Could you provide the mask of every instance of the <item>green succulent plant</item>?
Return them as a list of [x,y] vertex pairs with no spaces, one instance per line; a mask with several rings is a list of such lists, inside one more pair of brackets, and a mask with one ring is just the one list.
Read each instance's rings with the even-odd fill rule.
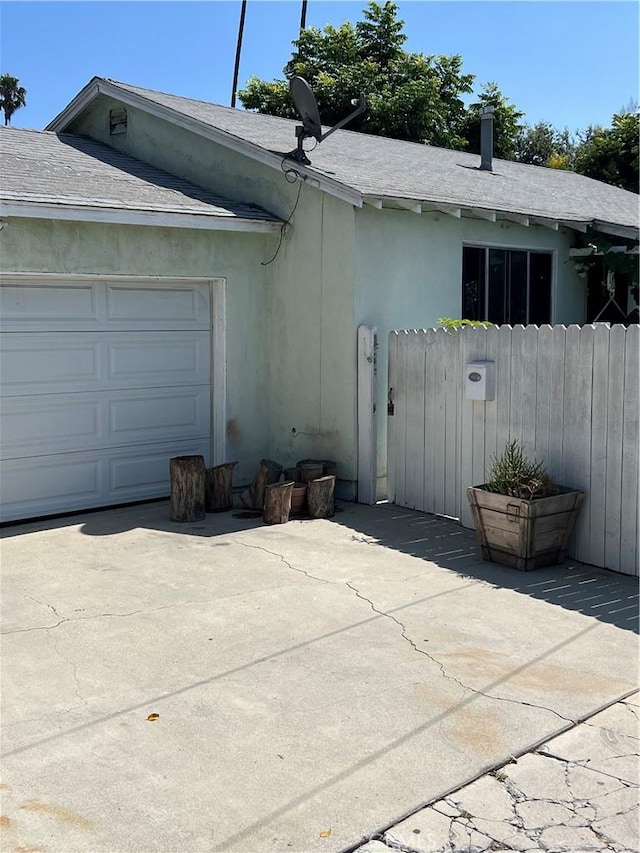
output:
[[501,455],[492,458],[485,489],[491,492],[528,500],[556,495],[558,491],[557,486],[540,461],[527,459],[521,446],[517,440],[512,440],[506,444],[505,449]]

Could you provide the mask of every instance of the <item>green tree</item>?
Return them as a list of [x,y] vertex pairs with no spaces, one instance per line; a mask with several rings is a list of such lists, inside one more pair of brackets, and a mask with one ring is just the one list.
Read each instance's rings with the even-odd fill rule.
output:
[[587,176],[636,193],[639,193],[639,153],[640,113],[636,110],[614,114],[611,128],[590,127],[586,130],[576,152],[575,163],[575,171]]
[[19,85],[19,79],[8,74],[4,74],[0,76],[0,108],[4,114],[4,123],[6,127],[9,124],[13,115],[17,109],[26,105],[26,90]]
[[[367,97],[368,113],[350,125],[350,129],[401,139],[449,147],[464,147],[464,140],[460,134],[465,112],[462,96],[472,91],[473,75],[463,74],[461,56],[436,56],[405,52],[403,22],[397,19],[397,6],[394,2],[372,3],[364,11],[364,20],[354,24],[347,22],[338,27],[306,28],[294,43],[295,51],[284,69],[285,79],[297,74],[304,77],[314,89],[324,124],[335,124],[352,110],[351,99],[362,93]],[[287,80],[265,81],[253,76],[238,94],[245,108],[294,119],[296,114],[289,96]]]
[[483,86],[477,102],[473,103],[467,108],[462,127],[462,135],[466,143],[467,150],[476,154],[480,154],[480,108],[487,106],[494,106],[494,156],[503,159],[514,159],[516,153],[518,136],[521,130],[520,120],[524,114],[518,110],[502,93],[495,82],[491,82]]
[[515,160],[523,163],[565,169],[571,168],[575,151],[575,146],[568,128],[561,131],[557,129],[549,122],[542,121],[532,126],[528,125],[522,126],[517,136]]

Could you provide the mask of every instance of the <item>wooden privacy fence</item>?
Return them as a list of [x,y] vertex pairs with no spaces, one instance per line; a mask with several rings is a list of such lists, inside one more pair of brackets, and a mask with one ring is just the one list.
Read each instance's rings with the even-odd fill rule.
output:
[[[556,482],[584,491],[585,498],[569,554],[583,562],[638,576],[639,380],[640,327],[600,324],[581,326],[528,326],[394,331],[390,334],[389,355],[390,416],[388,420],[390,497],[402,506],[458,518],[465,527],[474,526],[466,497],[466,486],[484,484],[492,456],[502,451],[508,439],[519,439],[527,453],[544,461]],[[495,361],[495,395],[492,401],[473,401],[465,398],[464,369],[468,361],[484,359]]]

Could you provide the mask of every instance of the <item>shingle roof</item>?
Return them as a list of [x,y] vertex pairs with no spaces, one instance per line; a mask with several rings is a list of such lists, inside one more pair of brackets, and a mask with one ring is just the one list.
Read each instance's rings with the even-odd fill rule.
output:
[[[638,195],[574,173],[495,159],[492,172],[479,171],[479,157],[471,154],[343,130],[338,130],[311,153],[312,165],[308,170],[337,181],[363,195],[442,203],[577,222],[596,221],[637,228],[639,220]],[[129,93],[193,119],[206,127],[215,128],[266,151],[284,154],[295,148],[294,128],[298,122],[226,107],[98,78],[114,89]]]
[[274,221],[274,217],[257,207],[230,201],[87,137],[5,127],[0,129],[1,176],[0,197],[3,201],[28,202],[66,207],[84,207],[178,214],[194,214],[214,218]]

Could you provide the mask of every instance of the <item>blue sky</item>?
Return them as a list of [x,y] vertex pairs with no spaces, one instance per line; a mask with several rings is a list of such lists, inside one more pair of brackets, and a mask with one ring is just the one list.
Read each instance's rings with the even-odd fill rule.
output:
[[[27,90],[27,107],[14,114],[13,126],[41,128],[96,74],[143,86],[224,104],[229,102],[240,5],[239,0],[216,0],[212,2],[25,2],[2,2],[0,9],[0,71],[18,76]],[[427,54],[462,54],[465,72],[476,74],[476,85],[494,80],[531,123],[544,119],[573,131],[592,123],[609,125],[612,113],[638,96],[638,4],[634,2],[503,2],[407,1],[398,3],[408,39],[406,49]],[[280,76],[300,24],[299,0],[249,0],[240,75],[241,86],[251,74],[270,79]],[[309,0],[307,24],[315,26],[359,19],[366,2],[324,2]]]

